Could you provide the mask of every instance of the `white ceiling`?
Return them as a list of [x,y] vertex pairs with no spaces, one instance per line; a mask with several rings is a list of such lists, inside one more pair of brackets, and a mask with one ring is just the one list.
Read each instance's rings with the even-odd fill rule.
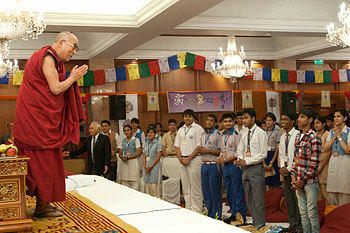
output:
[[349,60],[350,50],[333,47],[325,40],[326,26],[331,22],[337,23],[337,13],[343,0],[264,0],[161,0],[98,0],[72,1],[64,0],[65,9],[78,10],[74,13],[50,12],[44,11],[44,17],[48,26],[44,34],[36,41],[32,40],[25,42],[18,40],[11,42],[11,51],[10,58],[27,59],[36,49],[52,43],[57,33],[62,30],[69,30],[75,33],[78,37],[81,50],[75,55],[74,59],[107,58],[132,59],[155,59],[169,56],[186,51],[205,56],[217,58],[219,47],[227,48],[227,35],[236,35],[237,46],[244,45],[248,59],[259,60],[271,60],[288,58],[310,60],[316,59],[331,60]]

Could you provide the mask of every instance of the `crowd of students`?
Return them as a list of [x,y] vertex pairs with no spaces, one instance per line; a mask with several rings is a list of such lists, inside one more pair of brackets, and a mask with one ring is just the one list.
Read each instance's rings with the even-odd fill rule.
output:
[[237,113],[224,113],[219,120],[215,114],[206,115],[205,130],[196,121],[195,112],[190,109],[183,111],[183,122],[178,126],[175,118],[168,121],[168,132],[163,131],[160,123],[149,125],[145,133],[139,127],[139,120],[135,118],[123,128],[125,137],[118,142],[118,182],[134,189],[145,192],[173,203],[180,204],[180,182],[185,202],[186,208],[199,212],[203,212],[203,200],[209,217],[218,219],[222,219],[222,181],[226,190],[227,200],[231,210],[231,216],[223,221],[227,223],[234,221],[245,225],[247,212],[249,208],[255,228],[260,229],[265,225],[264,191],[280,189],[283,185],[290,226],[283,232],[319,232],[320,228],[316,201],[325,197],[327,205],[342,205],[350,202],[350,182],[346,174],[350,161],[350,137],[348,125],[348,112],[343,109],[337,109],[328,120],[310,108],[301,109],[298,115],[294,112],[281,113],[279,125],[276,121],[276,115],[268,112],[263,121],[257,121],[255,109],[249,108]]

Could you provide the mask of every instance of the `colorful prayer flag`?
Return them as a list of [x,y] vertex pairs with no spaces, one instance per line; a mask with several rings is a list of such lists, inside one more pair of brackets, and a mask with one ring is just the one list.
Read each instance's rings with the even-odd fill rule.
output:
[[305,74],[305,82],[310,83],[315,83],[315,72],[313,71],[306,71]]
[[158,60],[156,60],[148,62],[150,71],[150,75],[153,76],[159,75],[160,73],[160,69]]
[[94,76],[94,72],[92,70],[88,71],[83,77],[84,81],[84,86],[93,86],[95,85]]
[[339,74],[338,70],[333,70],[332,69],[331,74],[332,83],[338,83],[339,81]]
[[147,92],[147,111],[159,111],[159,103],[158,92]]
[[94,70],[94,75],[95,85],[101,85],[106,83],[105,72],[104,68],[103,70]]
[[323,75],[324,79],[324,83],[332,83],[331,72],[330,70],[326,70],[322,71],[325,73]]
[[346,69],[340,69],[339,72],[339,81],[342,82],[347,82],[348,81],[347,77],[347,73]]
[[127,80],[126,67],[123,66],[123,67],[116,68],[116,77],[117,81],[122,81]]
[[177,54],[178,59],[180,67],[181,68],[187,67],[187,65],[185,63],[186,57],[187,55],[186,54],[188,53],[184,52],[183,53]]
[[[196,55],[191,53],[186,53],[185,62],[184,64],[187,66],[194,68],[195,63]],[[181,66],[181,62],[180,65],[181,69],[182,68]],[[180,58],[179,59],[180,61]]]
[[323,83],[324,81],[323,75],[323,71],[321,70],[317,70],[319,71],[315,71],[315,83]]
[[140,76],[142,78],[149,77],[151,76],[149,67],[148,63],[142,63],[138,65]]
[[330,100],[330,92],[328,91],[321,91],[321,107],[331,107]]
[[140,79],[139,69],[138,65],[129,65],[128,67],[127,65],[129,80],[133,80]]
[[289,74],[288,76],[288,70],[280,70],[280,75],[282,84],[283,83],[288,83],[288,82],[289,76],[288,78]]
[[173,55],[175,56],[168,57],[168,62],[171,70],[176,70],[180,68],[179,60],[177,55]]
[[288,73],[288,82],[291,83],[296,83],[297,81],[297,74],[296,70],[289,70]]
[[204,70],[205,58],[205,57],[197,55],[196,54],[195,60],[194,69],[199,70]]
[[77,80],[78,87],[79,86],[84,86],[84,77],[81,77],[81,78]]
[[305,83],[305,71],[301,70],[298,70],[297,73],[297,83]]
[[207,72],[212,72],[213,69],[212,64],[216,65],[215,64],[215,59],[211,58],[206,58],[205,61],[205,65],[204,70]]
[[16,72],[13,76],[13,85],[21,85],[21,84],[23,81],[24,70],[20,70]]
[[162,59],[158,59],[159,67],[161,73],[170,72],[169,61],[168,63],[168,58],[160,58]]
[[280,73],[280,69],[272,69],[271,74],[272,77],[271,78],[272,81],[281,81]]
[[266,81],[271,81],[271,69],[267,68],[263,68],[263,80]]
[[253,79],[256,80],[262,80],[263,78],[262,79],[263,73],[263,68],[259,67],[254,67],[254,75]]
[[105,76],[106,82],[116,82],[117,80],[116,74],[116,70],[115,68],[111,68],[109,69],[105,69]]
[[0,84],[8,85],[9,83],[9,76],[7,73],[6,75],[0,78]]

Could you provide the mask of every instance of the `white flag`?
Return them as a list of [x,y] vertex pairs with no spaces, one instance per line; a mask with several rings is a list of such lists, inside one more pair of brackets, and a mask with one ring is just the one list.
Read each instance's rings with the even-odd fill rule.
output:
[[162,59],[158,59],[159,66],[160,70],[161,73],[170,72],[170,66],[169,68],[168,58],[160,58]]
[[297,73],[297,83],[305,83],[305,71],[301,70],[298,70]]
[[215,59],[211,58],[206,58],[205,61],[205,66],[204,70],[207,72],[212,72],[213,69],[212,64],[216,65],[215,64]]
[[115,68],[110,68],[112,69],[107,69],[103,70],[105,71],[105,74],[106,82],[116,82],[116,72]]
[[254,73],[253,80],[263,80],[263,68],[259,67],[254,67]]
[[271,112],[274,113],[277,119],[277,122],[281,121],[280,120],[280,103],[279,96],[278,92],[268,91],[266,91],[267,110],[267,112]]
[[345,69],[340,69],[339,72],[339,81],[342,82],[347,82],[348,81],[347,76],[347,70]]

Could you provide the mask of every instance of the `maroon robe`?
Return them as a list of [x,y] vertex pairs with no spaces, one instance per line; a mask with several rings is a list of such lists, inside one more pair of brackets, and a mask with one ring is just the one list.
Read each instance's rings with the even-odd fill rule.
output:
[[39,197],[40,200],[48,202],[65,200],[65,179],[62,154],[62,146],[71,140],[74,144],[79,144],[80,134],[80,121],[85,118],[83,107],[81,102],[79,89],[76,82],[64,92],[54,95],[50,90],[49,86],[42,69],[42,65],[44,57],[49,54],[54,58],[59,77],[59,81],[65,81],[65,68],[63,62],[60,61],[55,50],[51,46],[47,46],[35,52],[27,62],[25,68],[23,80],[17,98],[15,118],[13,133],[16,145],[19,149],[20,153],[31,158],[28,164],[28,168],[27,185],[31,194]]

